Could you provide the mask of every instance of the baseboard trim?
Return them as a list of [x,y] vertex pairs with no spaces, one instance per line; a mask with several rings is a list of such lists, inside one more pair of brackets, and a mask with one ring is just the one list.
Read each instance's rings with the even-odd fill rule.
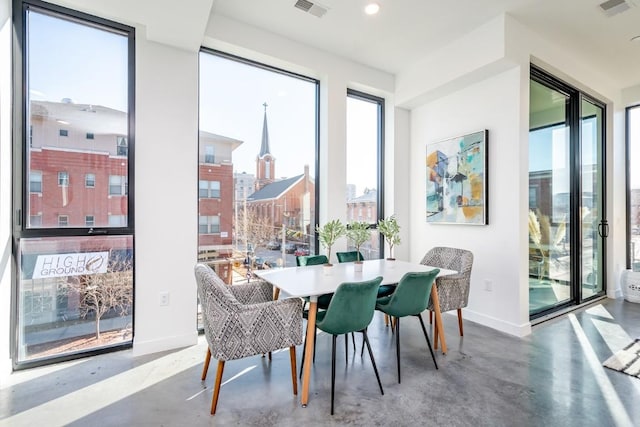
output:
[[148,340],[144,341],[138,340],[134,337],[133,350],[133,355],[134,357],[180,348],[196,345],[198,342],[198,334],[196,330],[191,333],[177,336],[165,337],[153,340]]
[[[491,328],[507,334],[519,337],[523,337],[531,334],[531,323],[527,322],[519,325],[489,316],[485,314],[476,312],[465,308],[463,311],[463,319],[471,321]],[[450,312],[446,314],[456,315],[456,312]]]

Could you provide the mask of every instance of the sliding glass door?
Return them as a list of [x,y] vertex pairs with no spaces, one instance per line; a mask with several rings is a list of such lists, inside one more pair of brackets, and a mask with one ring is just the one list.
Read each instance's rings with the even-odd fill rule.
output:
[[581,303],[588,299],[604,293],[604,239],[609,231],[604,214],[604,137],[604,106],[533,66],[530,86],[529,187],[529,286],[530,316],[536,317],[564,307]]

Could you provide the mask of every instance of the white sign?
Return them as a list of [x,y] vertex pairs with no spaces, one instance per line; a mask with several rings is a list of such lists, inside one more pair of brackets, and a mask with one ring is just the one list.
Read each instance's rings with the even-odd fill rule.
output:
[[84,275],[91,274],[106,273],[108,261],[109,252],[88,252],[84,253],[55,254],[45,255],[39,255],[36,261],[32,279]]
[[221,232],[220,235],[221,238],[227,238],[228,236],[228,232]]

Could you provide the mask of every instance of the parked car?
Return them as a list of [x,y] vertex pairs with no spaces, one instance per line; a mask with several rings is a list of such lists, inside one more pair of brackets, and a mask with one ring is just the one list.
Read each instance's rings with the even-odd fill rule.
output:
[[295,256],[305,256],[310,254],[309,248],[305,246],[298,246],[294,252]]
[[271,250],[279,250],[281,247],[281,243],[278,241],[269,241],[266,245],[266,249]]
[[293,243],[286,243],[285,246],[285,252],[289,254],[293,254],[296,250],[297,249],[295,244]]

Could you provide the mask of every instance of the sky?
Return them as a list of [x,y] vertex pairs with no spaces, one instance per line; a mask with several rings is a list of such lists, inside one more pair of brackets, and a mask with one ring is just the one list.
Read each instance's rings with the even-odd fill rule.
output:
[[69,98],[79,104],[101,105],[121,111],[127,111],[128,76],[127,71],[127,38],[107,31],[97,31],[93,28],[30,11],[29,16],[29,91],[32,99],[59,102],[64,98]]
[[[256,166],[255,160],[260,148],[264,115],[264,103],[268,103],[267,118],[271,153],[276,159],[276,174],[278,178],[289,177],[301,174],[305,164],[309,164],[311,176],[315,176],[315,140],[316,88],[314,83],[202,52],[200,56],[200,129],[240,140],[244,143],[233,152],[234,171],[255,174]],[[347,106],[347,163],[347,182],[356,185],[356,194],[360,195],[365,188],[376,188],[376,151],[377,112],[375,104],[349,98]]]
[[[312,82],[206,53],[200,53],[200,104],[199,121],[201,130],[244,141],[233,153],[234,171],[255,174],[256,166],[255,160],[260,148],[265,108],[263,104],[267,104],[267,118],[271,153],[276,159],[276,177],[281,178],[295,176],[304,173],[304,165],[309,165],[311,176],[315,176],[316,85]],[[128,76],[127,71],[127,37],[50,16],[37,12],[29,11],[29,88],[31,99],[59,102],[67,98],[78,104],[100,105],[122,111],[127,111]],[[377,188],[377,108],[376,104],[348,97],[347,108],[347,183],[356,185],[356,195],[361,195],[365,188]]]

